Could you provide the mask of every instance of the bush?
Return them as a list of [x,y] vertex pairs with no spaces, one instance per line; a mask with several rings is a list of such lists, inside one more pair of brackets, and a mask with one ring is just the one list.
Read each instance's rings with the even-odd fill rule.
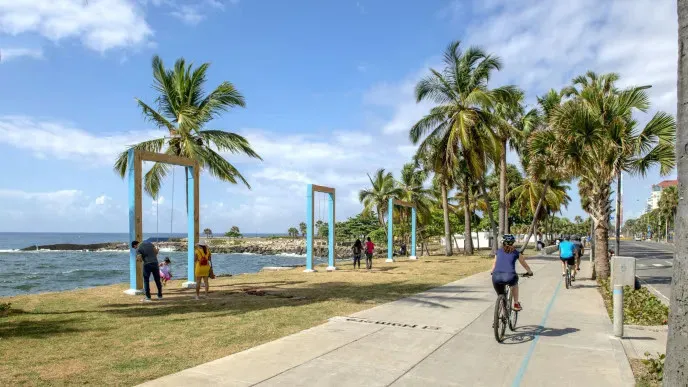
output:
[[[624,287],[624,324],[641,325],[647,326],[654,325],[667,325],[669,309],[657,297],[644,287],[636,290],[629,286]],[[605,302],[610,318],[613,318],[613,298],[609,280],[599,280],[599,288]]]
[[652,357],[649,352],[645,352],[646,359],[642,360],[643,363],[647,368],[648,373],[651,379],[655,381],[663,381],[663,370],[666,356],[663,354],[658,354],[657,358]]
[[0,303],[0,317],[2,317],[7,316],[10,312],[11,307],[11,303]]
[[386,234],[384,229],[380,228],[367,235],[371,238],[371,240],[377,245],[386,245]]

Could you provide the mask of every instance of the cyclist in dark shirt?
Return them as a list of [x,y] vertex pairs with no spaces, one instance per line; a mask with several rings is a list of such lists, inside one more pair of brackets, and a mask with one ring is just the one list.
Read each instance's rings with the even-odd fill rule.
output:
[[515,237],[510,234],[503,235],[503,247],[497,251],[492,270],[492,276],[493,286],[497,294],[504,294],[506,285],[511,286],[514,302],[513,309],[517,311],[523,310],[519,301],[518,282],[518,276],[515,269],[515,264],[517,259],[530,276],[533,274],[530,268],[522,255],[521,256],[514,246],[515,241]]

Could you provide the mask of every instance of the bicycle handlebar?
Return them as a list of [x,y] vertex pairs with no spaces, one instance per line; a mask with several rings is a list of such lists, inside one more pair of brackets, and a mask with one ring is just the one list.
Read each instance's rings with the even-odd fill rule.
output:
[[532,277],[533,275],[533,273],[524,273],[519,275],[522,277]]

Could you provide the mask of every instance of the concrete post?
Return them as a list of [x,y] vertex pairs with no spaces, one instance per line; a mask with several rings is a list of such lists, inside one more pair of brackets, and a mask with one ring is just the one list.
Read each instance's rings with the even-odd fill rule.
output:
[[187,225],[188,229],[187,248],[187,281],[182,284],[182,287],[187,288],[195,288],[195,247],[199,241],[195,241],[195,204],[195,194],[194,167],[186,167],[186,175],[188,180],[187,191],[188,203],[192,203],[187,206]]
[[334,240],[335,238],[335,198],[333,193],[329,193],[328,196],[329,197],[328,204],[328,264],[327,271],[332,271],[336,270],[335,263],[334,264],[335,246]]
[[136,199],[135,186],[136,182],[134,150],[130,149],[128,152],[128,162],[127,167],[129,191],[128,195],[129,199],[129,246],[130,250],[129,263],[130,274],[129,278],[130,286],[124,293],[132,295],[141,294],[143,292],[137,289],[137,273],[136,250],[131,248],[131,242],[137,239],[136,232],[136,226],[135,207]]
[[388,235],[387,246],[388,256],[385,262],[394,262],[393,255],[393,213],[394,199],[390,197],[388,201]]
[[306,217],[307,230],[306,251],[307,258],[306,263],[306,268],[303,272],[314,272],[313,265],[313,209],[313,185],[308,183],[307,190]]
[[411,254],[409,258],[409,259],[414,260],[418,259],[417,258],[416,253],[416,208],[412,206],[411,211]]
[[614,285],[613,290],[613,317],[614,335],[617,337],[623,337],[624,312],[623,307],[623,285]]

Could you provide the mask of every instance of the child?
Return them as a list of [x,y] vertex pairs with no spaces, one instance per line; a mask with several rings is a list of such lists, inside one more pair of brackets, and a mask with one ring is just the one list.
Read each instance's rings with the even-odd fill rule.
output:
[[358,262],[358,267],[360,270],[360,264],[363,247],[361,242],[360,239],[357,239],[354,244],[352,248],[353,254],[353,261],[354,269],[356,269],[356,265]]
[[366,263],[366,267],[368,270],[372,269],[372,259],[374,252],[374,248],[375,246],[370,237],[368,237],[366,242],[365,245]]
[[164,286],[172,278],[171,267],[170,268],[171,262],[171,261],[169,257],[165,257],[164,262],[160,264],[160,276]]

